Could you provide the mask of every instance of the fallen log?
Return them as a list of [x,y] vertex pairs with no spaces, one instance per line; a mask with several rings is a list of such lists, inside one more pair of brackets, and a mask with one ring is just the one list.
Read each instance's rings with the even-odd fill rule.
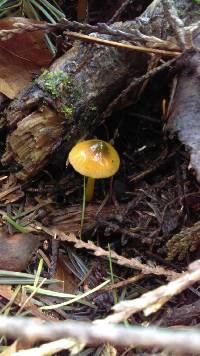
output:
[[[64,144],[66,154],[76,141],[91,133],[102,121],[102,114],[119,93],[129,85],[130,81],[143,75],[147,72],[149,63],[152,58],[151,54],[139,52],[130,52],[126,49],[121,49],[99,45],[75,42],[74,47],[60,58],[31,85],[22,92],[11,104],[7,110],[6,122],[10,132],[7,137],[6,150],[1,160],[3,164],[8,164],[13,161],[17,162],[22,168],[17,174],[18,178],[23,180],[34,175],[49,162],[51,156]],[[134,21],[113,24],[111,28],[127,32],[137,30],[137,33],[161,37],[161,32],[164,39],[171,34],[171,30],[166,20],[162,5],[158,0],[154,0],[142,15]],[[187,25],[195,20],[196,5],[187,0],[174,2]],[[138,90],[138,86],[131,94],[132,102],[137,101]],[[92,35],[113,40],[113,35]],[[144,39],[136,42],[147,45]]]

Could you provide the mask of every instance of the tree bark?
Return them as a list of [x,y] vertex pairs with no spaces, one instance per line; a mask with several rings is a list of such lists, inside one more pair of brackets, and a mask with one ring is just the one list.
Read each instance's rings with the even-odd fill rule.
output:
[[[23,180],[34,175],[49,162],[50,158],[64,142],[66,155],[74,143],[92,132],[102,121],[101,115],[106,109],[109,104],[132,80],[146,73],[151,55],[139,52],[129,52],[128,50],[76,42],[73,48],[55,62],[50,68],[49,72],[43,73],[35,82],[27,88],[12,102],[7,111],[7,126],[9,130],[5,152],[2,159],[2,164],[7,164],[11,161],[15,161],[23,168],[17,173],[17,177]],[[160,1],[154,0],[144,13],[134,21],[113,24],[112,28],[126,31],[137,29],[143,33],[165,39],[171,34],[171,30],[166,20]],[[198,18],[196,14],[197,6],[189,0],[177,0],[173,2],[177,7],[179,14],[187,25],[194,21]],[[137,99],[137,89],[132,93],[132,103]],[[98,37],[114,40],[113,36],[103,35],[98,35]],[[56,81],[56,87],[53,86]]]
[[189,151],[190,155],[190,162],[189,167],[195,170],[197,180],[200,182],[200,104],[199,100],[200,80],[200,54],[199,50],[200,42],[200,36],[196,35],[193,40],[196,48],[190,49],[184,53],[177,63],[177,75],[174,82],[175,82],[174,86],[175,88],[173,97],[171,98],[171,102],[167,127],[171,134],[177,134],[179,139],[186,147]]

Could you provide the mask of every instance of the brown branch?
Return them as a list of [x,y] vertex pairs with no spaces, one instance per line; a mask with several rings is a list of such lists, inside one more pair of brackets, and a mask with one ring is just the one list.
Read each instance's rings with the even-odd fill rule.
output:
[[[125,48],[131,50],[135,50],[143,52],[159,54],[166,56],[177,56],[181,53],[178,47],[171,44],[171,42],[160,39],[154,36],[150,36],[143,34],[137,29],[131,29],[127,32],[111,27],[104,23],[99,23],[95,26],[87,24],[83,24],[73,21],[62,19],[59,23],[53,24],[31,24],[17,23],[12,26],[15,27],[8,30],[0,30],[0,40],[5,41],[17,34],[22,34],[20,33],[26,32],[43,31],[47,33],[56,31],[57,30],[67,30],[67,35],[73,37],[73,38],[90,42],[103,44],[108,46],[112,46],[120,48]],[[128,45],[114,41],[110,41],[90,36],[75,32],[70,32],[71,30],[76,31],[84,31],[87,33],[96,32],[102,34],[108,34],[116,37],[121,40],[124,40],[133,42],[140,41],[145,42],[149,47],[150,43],[155,48],[150,48],[142,47],[138,46]],[[156,49],[158,46],[162,48],[166,48],[169,50],[160,49]],[[169,49],[173,49],[170,51]],[[103,41],[105,42],[98,42]]]
[[144,294],[140,297],[132,300],[127,301],[123,301],[117,304],[113,308],[115,313],[111,315],[104,319],[99,321],[101,323],[108,323],[106,322],[114,323],[118,323],[130,317],[131,315],[140,311],[143,311],[146,316],[154,312],[155,312],[159,309],[174,296],[180,293],[195,283],[200,280],[200,260],[198,260],[189,265],[188,271],[174,281],[170,282],[166,285],[160,287],[152,291],[148,292]]
[[134,284],[140,280],[145,278],[145,275],[143,274],[140,274],[136,275],[125,280],[114,283],[101,289],[101,293],[106,291],[110,291],[118,288],[121,288],[130,284]]
[[47,32],[53,32],[57,30],[62,30],[76,31],[76,32],[80,31],[87,34],[94,32],[102,34],[107,34],[115,37],[121,40],[125,40],[133,42],[137,41],[141,41],[147,43],[147,42],[153,44],[154,47],[157,46],[164,48],[172,48],[176,50],[180,49],[169,41],[163,40],[156,37],[152,35],[148,35],[141,33],[139,29],[132,28],[127,31],[121,30],[113,26],[109,26],[108,24],[104,23],[98,23],[94,26],[86,23],[81,23],[74,21],[70,21],[66,19],[61,19],[59,23],[53,24],[45,24],[41,23],[28,25],[23,23],[16,23],[14,29],[4,30],[0,30],[0,38],[4,39],[5,36],[14,34],[19,33],[26,31],[30,31],[31,32],[41,30]]
[[99,246],[97,246],[91,241],[86,242],[78,239],[75,235],[71,233],[67,234],[55,228],[48,228],[38,223],[36,224],[31,224],[30,227],[31,231],[35,230],[38,231],[44,231],[49,235],[62,241],[67,241],[74,244],[75,248],[84,248],[93,252],[95,256],[103,257],[112,258],[117,264],[138,270],[142,271],[142,273],[147,274],[163,275],[169,277],[173,279],[180,275],[172,270],[168,270],[161,266],[157,265],[156,267],[152,267],[146,264],[141,263],[138,258],[133,258],[129,259],[118,254],[114,251],[107,251]]

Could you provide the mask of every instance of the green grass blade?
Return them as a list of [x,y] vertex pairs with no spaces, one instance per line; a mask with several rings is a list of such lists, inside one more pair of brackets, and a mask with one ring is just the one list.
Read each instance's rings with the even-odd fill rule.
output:
[[0,12],[4,12],[2,11],[7,12],[8,12],[8,11],[13,9],[17,7],[20,7],[20,3],[18,2],[15,4],[13,4],[9,6],[10,5],[8,5],[4,7],[4,6],[0,4]]
[[43,259],[41,258],[39,262],[37,271],[36,273],[33,287],[36,288],[36,287],[39,283],[40,277],[42,271],[43,265]]
[[[111,251],[110,246],[108,243],[109,257],[109,264],[110,270],[111,280],[114,285],[115,282],[114,276],[113,273],[112,262]],[[114,288],[113,292],[114,302],[116,305],[118,302],[118,298],[116,290]]]
[[[26,273],[10,271],[0,270],[0,285],[9,284],[34,284],[35,279],[35,275],[30,274]],[[45,281],[45,284],[51,284],[60,283],[60,281],[55,279],[50,279]],[[40,283],[42,280],[42,278],[40,278],[39,281]]]
[[45,306],[40,308],[42,310],[48,310],[55,309],[72,304],[73,303],[78,302],[83,298],[94,293],[105,286],[106,285],[111,281],[109,280],[108,280],[104,282],[91,290],[88,291],[84,293],[79,295],[72,299],[66,302],[61,303],[49,306]]
[[[28,279],[12,278],[1,278],[0,281],[0,285],[18,285],[16,284],[24,285],[28,285],[26,284],[32,285],[34,284],[34,280],[32,279]],[[47,280],[43,283],[46,285],[49,285],[57,283],[61,282],[60,281],[54,280]],[[41,280],[42,279],[38,280],[41,281]]]
[[[36,295],[37,294],[44,295],[50,297],[63,298],[67,298],[71,299],[76,297],[76,295],[59,292],[53,291],[49,289],[38,288]],[[90,307],[91,308],[96,309],[96,306],[91,303],[88,301],[84,300],[80,300],[79,303]],[[33,291],[33,287],[28,285],[24,287],[28,293]]]
[[8,315],[9,314],[10,308],[14,302],[17,295],[20,291],[21,290],[21,286],[19,285],[18,285],[15,290],[14,290],[10,299],[6,305],[1,309],[0,314],[6,313],[4,314]]
[[50,50],[53,55],[54,56],[56,52],[56,47],[55,47],[50,39],[48,34],[45,34],[45,39],[48,46]]
[[41,11],[44,15],[50,22],[55,24],[56,22],[52,16],[48,13],[49,12],[45,10],[44,7],[43,7],[37,3],[38,2],[34,0],[30,0],[31,4],[33,5]]
[[3,220],[4,220],[10,224],[12,226],[18,231],[22,233],[26,233],[28,232],[26,228],[25,228],[19,224],[14,220],[13,220],[11,216],[4,212],[5,211],[0,210],[0,214],[2,215]]
[[34,18],[38,20],[41,20],[37,12],[33,6],[32,5],[30,1],[27,1],[27,5],[32,13]]
[[65,17],[65,14],[59,10],[59,9],[55,7],[46,0],[41,0],[43,1],[40,1],[44,7],[45,6],[49,11],[50,12],[57,18],[55,19],[59,20],[61,18]]
[[[37,291],[38,294],[54,297],[63,298],[75,298],[76,296],[72,294],[69,294],[55,291],[49,290],[43,288],[39,288]],[[32,292],[34,289],[34,287],[32,286],[27,285],[26,287],[25,285],[25,287],[28,292]]]
[[[9,5],[10,1],[8,0],[0,0],[0,10],[2,6],[3,7],[7,2],[8,5],[6,6],[11,6]],[[12,2],[11,3],[12,5]]]
[[80,237],[80,240],[82,240],[82,234],[84,222],[85,213],[86,201],[86,178],[84,175],[83,180],[83,195],[82,204],[81,219]]
[[4,270],[0,270],[0,278],[1,276],[4,277],[11,277],[15,276],[13,277],[26,278],[32,278],[33,280],[35,279],[35,275],[30,274],[21,272],[10,271]]
[[58,3],[57,0],[52,0],[52,2],[55,6],[55,7],[61,11],[62,13],[62,8],[61,7]]

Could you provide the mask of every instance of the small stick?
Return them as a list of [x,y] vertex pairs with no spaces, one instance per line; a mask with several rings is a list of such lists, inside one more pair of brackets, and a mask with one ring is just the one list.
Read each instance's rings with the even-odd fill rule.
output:
[[117,10],[112,17],[112,18],[106,23],[110,25],[111,24],[118,20],[118,19],[124,11],[129,4],[135,2],[131,0],[125,0]]
[[67,241],[74,244],[74,248],[84,248],[93,252],[95,256],[105,257],[109,258],[111,254],[112,261],[122,266],[125,266],[129,268],[133,268],[137,270],[141,270],[142,273],[147,274],[163,275],[173,279],[177,278],[180,274],[172,270],[166,269],[163,267],[158,265],[154,267],[148,265],[141,262],[138,258],[133,258],[129,259],[120,255],[118,255],[115,251],[111,250],[110,252],[105,250],[99,246],[97,246],[91,241],[86,242],[78,239],[73,233],[66,234],[63,232],[55,228],[48,228],[37,222],[28,226],[31,228],[31,231],[43,231],[54,238],[55,233],[58,239],[62,241]]
[[93,43],[97,43],[95,44],[110,46],[118,48],[125,49],[132,51],[136,51],[146,53],[152,53],[170,57],[176,57],[181,55],[181,52],[164,50],[159,49],[133,45],[125,43],[115,42],[117,41],[111,41],[95,37],[82,34],[75,32],[65,31],[64,34],[70,38],[72,38],[83,41]]
[[121,325],[112,325],[108,324],[100,325],[96,325],[88,322],[68,321],[44,322],[43,320],[27,318],[19,318],[7,316],[0,316],[0,334],[8,337],[25,339],[34,342],[41,340],[57,340],[69,337],[74,338],[74,343],[76,346],[76,340],[92,345],[96,345],[107,342],[115,345],[124,346],[137,345],[137,347],[152,347],[156,346],[160,348],[169,348],[174,351],[191,352],[199,354],[200,350],[200,332],[198,329],[190,328],[183,330],[172,330],[163,328],[153,327],[130,326],[128,327]]
[[[98,23],[94,26],[86,23],[85,24],[74,21],[70,21],[66,19],[61,19],[60,23],[52,24],[33,24],[29,25],[22,23],[18,23],[14,24],[14,29],[4,30],[0,30],[0,39],[3,39],[10,35],[17,33],[22,33],[20,32],[28,31],[32,32],[40,30],[47,32],[52,32],[58,30],[58,29],[64,31],[64,30],[75,31],[81,31],[87,34],[93,32],[114,36],[122,40],[132,41],[136,41],[140,40],[145,43],[147,42],[151,43],[156,44],[164,48],[168,48],[170,44],[168,41],[163,40],[151,35],[151,36],[142,33],[137,29],[132,28],[127,31],[124,31],[120,29],[114,28],[105,23]],[[178,47],[175,48],[178,50]]]
[[106,109],[101,115],[102,119],[104,119],[111,115],[113,110],[118,104],[122,102],[123,98],[126,98],[128,93],[132,91],[135,87],[143,82],[148,79],[152,77],[160,71],[167,68],[174,64],[175,64],[176,58],[174,58],[170,60],[166,62],[165,62],[159,66],[148,71],[148,72],[141,76],[137,78],[134,78],[126,88],[110,103]]
[[140,311],[143,311],[145,315],[149,315],[154,312],[158,310],[167,302],[174,296],[180,293],[195,283],[200,280],[200,260],[197,260],[188,266],[188,271],[181,276],[175,280],[169,283],[144,294],[140,297],[132,300],[123,301],[113,306],[114,314],[113,314],[102,320],[97,321],[103,323],[109,322],[110,323],[118,323],[130,317],[131,315]]

